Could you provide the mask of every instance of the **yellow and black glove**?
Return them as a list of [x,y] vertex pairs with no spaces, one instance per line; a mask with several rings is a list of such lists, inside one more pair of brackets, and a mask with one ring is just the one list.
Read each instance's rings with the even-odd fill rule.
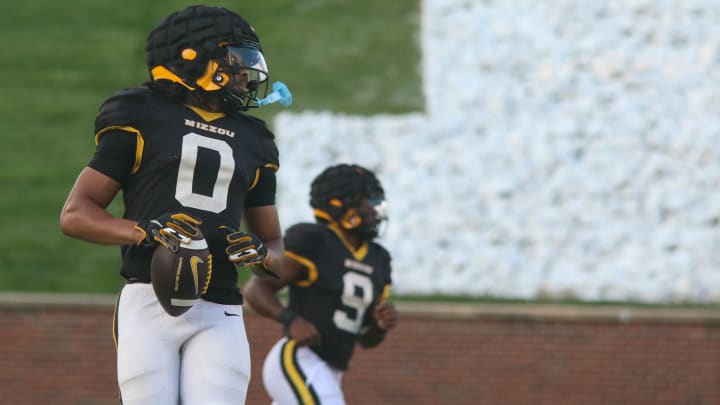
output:
[[138,246],[144,246],[149,247],[158,244],[176,253],[181,243],[188,243],[192,238],[197,238],[202,234],[198,226],[202,224],[202,220],[185,213],[180,212],[176,213],[166,213],[154,219],[141,221],[134,227],[145,234],[144,238],[138,241]]
[[248,232],[238,231],[226,226],[221,227],[227,231],[226,240],[228,244],[225,250],[230,262],[234,264],[236,268],[249,267],[254,274],[263,277],[269,276],[275,278],[279,278],[276,274],[268,269],[268,264],[269,252],[257,235]]

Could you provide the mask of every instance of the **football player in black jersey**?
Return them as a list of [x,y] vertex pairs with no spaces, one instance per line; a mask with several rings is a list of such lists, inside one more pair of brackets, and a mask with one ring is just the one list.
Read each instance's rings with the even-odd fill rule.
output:
[[[356,344],[366,347],[374,347],[382,341],[387,331],[396,326],[397,316],[394,306],[388,301],[391,282],[391,259],[389,253],[379,244],[373,241],[378,234],[378,228],[386,218],[383,188],[372,171],[357,165],[341,164],[327,168],[313,180],[311,187],[311,203],[317,223],[301,223],[291,226],[285,234],[285,262],[278,279],[252,277],[245,286],[244,294],[248,302],[260,315],[282,322],[285,336],[277,342],[266,357],[263,370],[264,384],[274,404],[345,404],[341,383],[342,374],[347,369]],[[289,299],[285,308],[275,293],[288,285]]]
[[[120,90],[105,101],[96,117],[95,155],[78,176],[61,213],[61,229],[67,235],[95,243],[121,245],[122,264],[120,272],[127,281],[119,294],[113,332],[116,340],[118,381],[123,404],[175,405],[179,404],[239,404],[245,401],[250,375],[250,355],[241,306],[243,299],[237,285],[237,268],[248,266],[262,273],[279,269],[283,260],[283,241],[275,201],[278,152],[273,135],[263,121],[242,112],[257,105],[267,90],[268,71],[256,32],[238,13],[220,7],[192,6],[168,15],[150,32],[146,42],[146,58],[151,80],[142,87]],[[212,277],[205,296],[179,317],[165,314],[149,283],[151,257],[158,244],[175,243],[201,229],[212,255]],[[122,218],[114,217],[106,208],[121,190],[125,210]]]

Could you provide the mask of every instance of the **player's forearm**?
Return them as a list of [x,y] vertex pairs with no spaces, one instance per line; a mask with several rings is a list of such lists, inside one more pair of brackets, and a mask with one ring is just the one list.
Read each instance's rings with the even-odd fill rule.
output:
[[259,314],[270,319],[278,320],[284,307],[276,295],[276,291],[267,280],[261,279],[253,276],[247,283],[243,292],[244,297],[253,309]]
[[134,228],[135,221],[114,217],[106,209],[117,194],[120,189],[119,183],[113,179],[87,166],[78,177],[63,207],[60,217],[61,230],[65,235],[95,243],[124,245],[137,243],[143,236],[142,232]]
[[269,254],[268,259],[266,262],[266,265],[269,270],[275,273],[279,273],[282,269],[284,257],[284,244],[282,238],[278,238],[270,240],[264,241],[268,249]]
[[87,207],[83,209],[75,209],[72,207],[67,207],[63,211],[60,219],[62,232],[68,236],[87,241],[100,244],[108,244],[125,245],[136,244],[143,236],[142,232],[138,230],[134,227],[137,222],[115,217],[103,209],[98,207]]

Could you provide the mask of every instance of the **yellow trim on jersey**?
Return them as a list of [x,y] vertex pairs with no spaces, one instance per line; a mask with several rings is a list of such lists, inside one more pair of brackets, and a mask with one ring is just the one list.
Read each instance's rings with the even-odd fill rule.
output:
[[117,353],[118,347],[118,342],[117,325],[118,321],[117,317],[119,302],[119,295],[114,308],[114,309],[112,321],[112,336],[114,344]]
[[224,117],[226,113],[218,112],[212,112],[201,109],[195,106],[189,105],[184,105],[193,111],[207,122],[210,122],[217,119]]
[[248,189],[248,191],[252,190],[259,182],[260,176],[260,168],[256,168],[255,175],[255,177],[252,183]]
[[369,249],[369,244],[365,241],[356,249],[349,243],[348,243],[340,229],[337,224],[333,223],[328,225],[328,226],[338,237],[345,246],[353,255],[356,260],[361,261],[367,256]]
[[313,284],[317,280],[318,276],[318,271],[316,265],[309,259],[303,256],[294,253],[289,251],[285,251],[285,256],[292,259],[306,267],[308,270],[308,279],[296,282],[295,284],[301,287],[307,287]]
[[383,289],[383,291],[380,297],[380,302],[386,301],[390,298],[391,294],[391,284],[386,284]]
[[[251,185],[248,190],[249,191],[253,189],[259,182],[261,173],[260,172],[260,168],[256,168],[255,178],[254,179]],[[279,166],[271,163],[267,163],[262,167],[264,168],[268,168],[276,172],[279,170]]]
[[99,142],[100,136],[112,130],[119,130],[127,132],[136,134],[137,141],[136,144],[135,162],[134,163],[131,174],[135,174],[139,170],[142,159],[142,156],[144,148],[144,139],[140,130],[130,126],[109,126],[99,131],[95,136],[95,140],[96,146]]
[[299,396],[303,405],[312,405],[316,404],[314,398],[303,378],[294,361],[294,353],[296,349],[296,342],[290,338],[283,346],[281,363],[290,381],[289,381]]

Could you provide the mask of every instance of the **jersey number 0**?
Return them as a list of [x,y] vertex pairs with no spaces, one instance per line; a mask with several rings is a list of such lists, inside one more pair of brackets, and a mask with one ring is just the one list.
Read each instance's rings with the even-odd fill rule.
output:
[[[219,140],[202,136],[195,133],[189,133],[183,137],[181,157],[177,179],[175,198],[184,206],[203,210],[218,213],[226,209],[229,188],[235,168],[235,163],[232,149],[226,142]],[[193,192],[194,175],[200,147],[217,152],[220,158],[219,170],[211,195],[198,194]]]

